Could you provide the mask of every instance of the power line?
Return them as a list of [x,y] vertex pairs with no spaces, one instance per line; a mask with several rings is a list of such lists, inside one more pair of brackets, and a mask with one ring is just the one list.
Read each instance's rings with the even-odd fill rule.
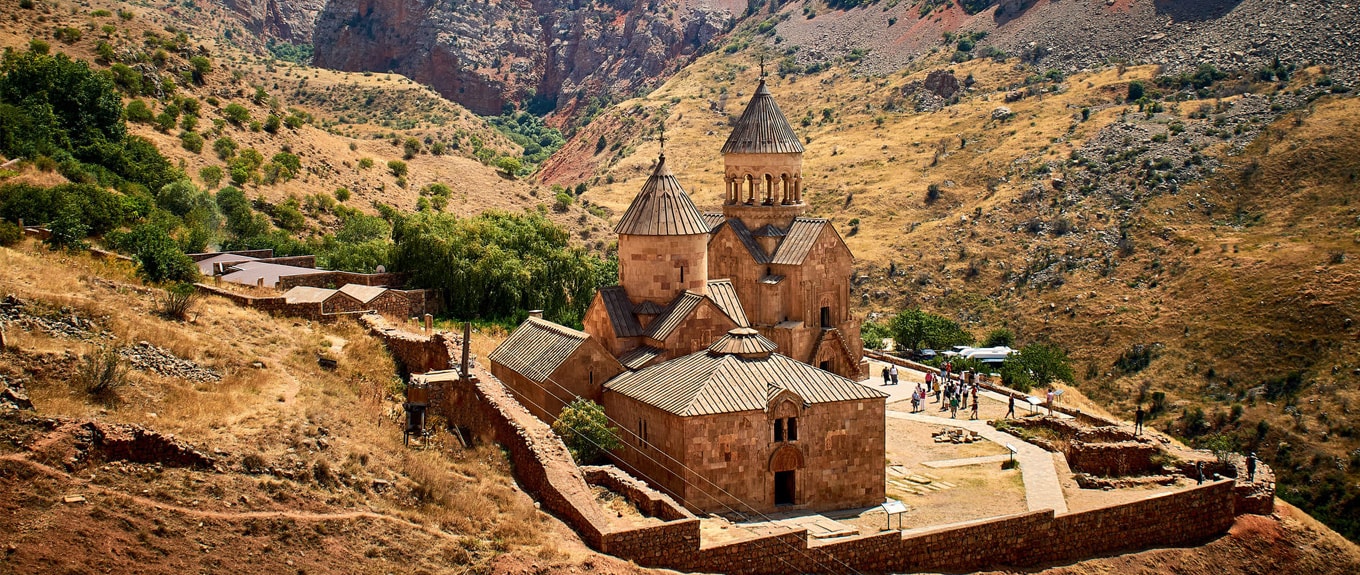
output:
[[[773,519],[742,499],[734,495],[702,474],[662,450],[657,450],[665,457],[683,469],[692,473],[722,493],[749,509],[750,513],[758,516],[767,522],[773,523]],[[709,492],[685,479],[682,474],[678,478],[687,485],[697,489],[730,511],[742,517],[749,515],[742,512],[715,497]],[[601,407],[601,412],[609,422],[645,443],[646,440],[610,416]],[[621,444],[632,449],[656,465],[666,467],[644,451],[620,439]],[[828,566],[810,555],[807,551],[794,547],[790,544],[783,542],[790,548],[806,556],[823,568]],[[859,575],[859,572],[833,555],[827,554],[830,558],[850,572]],[[566,401],[539,383],[529,381],[565,405]],[[545,381],[550,381],[569,395],[576,398],[580,397],[549,377]],[[654,484],[660,486],[659,482],[638,470],[633,469],[640,475],[649,480]],[[524,398],[547,414],[547,409],[526,397]],[[608,451],[588,437],[581,436],[603,451]],[[606,426],[602,430],[619,440],[618,436]],[[738,526],[755,534],[760,533],[737,522]],[[599,424],[592,421],[593,425],[599,427]]]
[[[661,465],[661,463],[657,461],[641,450],[625,442],[621,441],[619,442],[625,446],[633,449],[656,464]],[[702,487],[696,485],[686,480],[683,476],[679,476],[679,479],[686,484],[699,490],[711,498],[712,498],[712,494],[702,489]],[[581,437],[599,449],[603,452],[609,451],[589,437],[578,433]],[[776,558],[791,569],[790,573],[800,572],[799,570],[793,567],[786,559],[781,556],[776,555]],[[715,498],[713,498],[730,511],[739,515],[744,516],[744,514],[727,504]],[[780,542],[787,546],[794,551],[802,553],[806,555],[805,551],[799,549],[791,544],[780,539],[776,538],[775,540]],[[634,471],[656,485],[660,486],[660,483],[651,477],[639,470],[634,469]],[[735,524],[735,525],[756,535],[765,535],[751,528],[738,523]],[[528,401],[536,407],[542,410],[546,413],[547,409],[527,397],[523,398]],[[534,384],[537,385],[546,392],[553,396],[557,400],[561,401],[560,397],[540,385],[536,383]],[[603,427],[602,430],[618,439],[618,437],[607,427]],[[815,557],[808,557],[817,563],[819,567],[826,567],[826,565],[817,560]],[[605,414],[606,419],[618,425],[618,422],[614,420]],[[682,463],[679,464],[687,470],[693,472],[693,470]],[[740,498],[733,498],[750,507],[750,505],[739,499]],[[559,387],[563,387],[556,382],[552,382]],[[598,427],[599,423],[590,422]],[[858,573],[851,568],[851,572]],[[721,487],[714,485],[720,490],[721,490]],[[575,397],[580,397],[573,394],[571,394]],[[571,391],[563,389],[569,393]],[[600,413],[604,413],[602,409]],[[637,436],[634,432],[633,436]],[[664,486],[661,487],[665,490]]]

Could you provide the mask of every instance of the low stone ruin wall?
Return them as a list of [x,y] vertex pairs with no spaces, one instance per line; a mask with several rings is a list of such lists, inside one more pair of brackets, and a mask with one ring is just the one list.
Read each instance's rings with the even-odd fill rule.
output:
[[614,466],[585,466],[581,469],[588,484],[601,486],[621,495],[631,503],[645,516],[669,521],[694,518],[694,515],[667,495],[658,491]]
[[131,424],[117,424],[95,421],[53,418],[35,420],[50,431],[29,445],[29,449],[49,461],[58,461],[69,470],[74,470],[91,461],[120,461],[202,469],[213,469],[217,463],[215,459],[171,435],[164,434]]

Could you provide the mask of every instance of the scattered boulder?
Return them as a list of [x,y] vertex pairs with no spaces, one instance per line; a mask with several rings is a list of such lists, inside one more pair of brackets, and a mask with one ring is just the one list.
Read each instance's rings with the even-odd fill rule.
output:
[[933,440],[937,443],[970,444],[984,440],[978,433],[970,430],[958,428],[948,428],[936,432],[932,434]]
[[1013,114],[1010,108],[1004,106],[1000,106],[991,111],[991,118],[994,120],[1005,120],[1010,118]]
[[10,381],[5,375],[0,375],[0,411],[15,410],[23,410],[32,411],[34,408],[32,403],[28,396],[22,383],[18,381]]

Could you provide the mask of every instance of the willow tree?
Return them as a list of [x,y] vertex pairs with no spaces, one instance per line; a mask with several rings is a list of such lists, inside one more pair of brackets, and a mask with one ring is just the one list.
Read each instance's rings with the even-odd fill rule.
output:
[[510,319],[521,317],[528,309],[542,309],[548,319],[570,325],[578,325],[596,288],[609,280],[609,263],[578,246],[571,245],[567,232],[537,213],[514,214],[502,211],[489,211],[471,218],[461,218],[449,214],[421,212],[397,220],[392,234],[396,247],[393,259],[394,269],[411,273],[413,285],[439,290],[447,314],[463,318]]

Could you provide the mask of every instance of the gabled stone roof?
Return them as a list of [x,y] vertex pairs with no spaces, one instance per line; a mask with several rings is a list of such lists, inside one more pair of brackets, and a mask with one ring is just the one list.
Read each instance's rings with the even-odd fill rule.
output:
[[722,154],[737,153],[803,153],[804,149],[798,137],[768,90],[765,80],[761,79],[759,86],[721,150]]
[[642,335],[644,331],[634,312],[634,305],[629,299],[625,289],[621,286],[608,286],[598,291],[616,337],[634,337]]
[[749,327],[749,322],[742,305],[737,295],[734,285],[730,279],[707,281],[708,296],[738,327]]
[[693,416],[761,410],[766,409],[769,399],[785,388],[801,397],[808,404],[828,403],[842,401],[884,399],[887,395],[835,374],[821,370],[776,353],[753,358],[705,350],[635,371],[619,375],[604,385],[606,389],[676,415]]
[[711,228],[676,178],[666,166],[665,156],[661,154],[655,169],[616,226],[614,232],[623,235],[650,235],[654,236],[707,234]]
[[559,367],[589,338],[589,334],[538,318],[531,317],[519,326],[510,336],[488,355],[489,360],[506,367],[534,382],[543,382]]
[[829,225],[829,220],[818,218],[797,218],[791,225],[785,236],[770,259],[771,264],[798,265],[802,264],[825,227]]

